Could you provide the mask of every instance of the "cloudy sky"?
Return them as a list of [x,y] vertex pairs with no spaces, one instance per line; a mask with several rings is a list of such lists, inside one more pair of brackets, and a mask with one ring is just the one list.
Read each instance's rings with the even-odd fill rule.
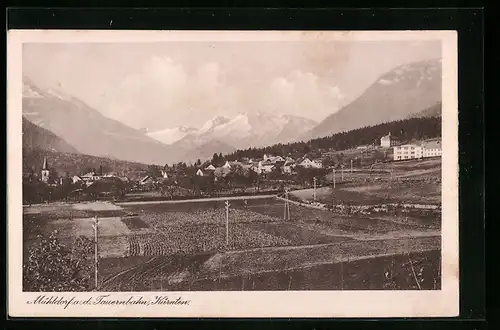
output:
[[317,42],[173,42],[151,43],[93,43],[25,44],[23,50],[23,72],[42,88],[52,88],[77,97],[107,116],[119,120],[132,127],[156,130],[181,125],[199,127],[206,121],[217,115],[232,116],[240,112],[254,112],[287,113],[320,121],[359,95],[382,74],[398,65],[442,56],[440,42],[428,41],[382,41],[371,42],[335,41],[318,43]]

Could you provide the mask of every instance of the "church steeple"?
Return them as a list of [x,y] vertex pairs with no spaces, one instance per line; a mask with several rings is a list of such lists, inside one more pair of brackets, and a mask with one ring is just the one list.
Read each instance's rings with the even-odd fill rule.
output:
[[48,166],[47,158],[45,155],[44,159],[41,174],[41,178],[42,182],[47,183],[49,182],[50,174],[50,172]]

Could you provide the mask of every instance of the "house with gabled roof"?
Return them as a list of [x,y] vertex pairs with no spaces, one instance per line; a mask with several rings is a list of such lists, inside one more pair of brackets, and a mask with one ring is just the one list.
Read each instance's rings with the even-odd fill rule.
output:
[[317,159],[313,159],[312,162],[313,166],[311,167],[317,168],[321,168],[323,167],[323,163],[322,159],[318,158]]
[[156,182],[156,180],[153,176],[149,175],[148,175],[144,177],[139,181],[140,186],[141,185],[144,185],[154,183]]
[[282,167],[282,173],[289,174],[291,174],[296,166],[296,161],[289,157],[286,158],[285,162]]
[[322,161],[321,159],[317,159],[311,160],[310,158],[306,157],[302,159],[301,158],[300,163],[298,160],[298,166],[300,166],[306,168],[322,168],[323,166]]

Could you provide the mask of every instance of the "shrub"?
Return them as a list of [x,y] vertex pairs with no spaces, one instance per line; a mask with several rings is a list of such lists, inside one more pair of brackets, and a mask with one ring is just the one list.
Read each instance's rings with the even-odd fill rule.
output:
[[27,261],[23,266],[23,290],[31,292],[41,291],[45,292],[88,291],[92,285],[93,275],[93,262],[91,255],[93,252],[93,241],[83,236],[79,237],[75,240],[71,249],[61,244],[56,236],[57,230],[48,237],[39,237],[41,242],[29,249],[29,255]]

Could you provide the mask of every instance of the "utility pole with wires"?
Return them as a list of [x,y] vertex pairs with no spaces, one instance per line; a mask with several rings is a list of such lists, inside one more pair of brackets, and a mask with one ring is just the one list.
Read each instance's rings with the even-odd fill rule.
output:
[[225,203],[226,217],[226,247],[229,247],[229,210],[230,204],[228,200],[227,199]]
[[98,226],[99,222],[97,216],[95,216],[94,224],[92,226],[94,230],[94,242],[95,270],[95,289],[97,292],[98,288],[98,269],[99,263],[98,244]]
[[341,179],[343,183],[344,180],[344,164],[342,164],[341,167]]
[[352,178],[353,166],[353,161],[351,158],[350,163],[350,175]]
[[317,179],[315,176],[313,179],[313,186],[314,184],[313,191],[313,200],[316,201],[316,187]]
[[288,193],[289,193],[288,189],[285,189],[285,197],[284,214],[284,220],[290,220],[290,211],[289,204]]
[[333,183],[332,198],[332,211],[334,211],[335,207],[335,192],[334,190],[336,186],[336,171],[334,167],[332,170],[333,179]]

